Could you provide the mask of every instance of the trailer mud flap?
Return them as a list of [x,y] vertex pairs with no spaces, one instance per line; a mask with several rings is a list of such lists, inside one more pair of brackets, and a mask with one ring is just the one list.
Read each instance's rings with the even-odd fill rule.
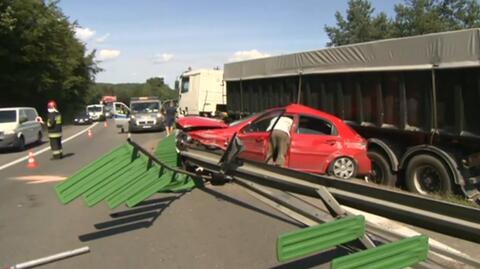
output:
[[129,141],[106,154],[80,170],[63,182],[55,186],[55,190],[59,199],[64,204],[68,204],[82,195],[88,207],[92,207],[104,200],[110,208],[115,208],[122,204],[132,207],[145,200],[158,192],[171,192],[188,191],[195,187],[195,183],[188,172],[177,168],[177,154],[175,150],[175,142],[173,136],[161,140],[154,156],[149,153],[132,141]]
[[279,261],[286,261],[295,259],[322,251],[357,239],[364,235],[365,231],[365,220],[363,216],[353,216],[351,217],[347,217],[334,221],[287,233],[279,236],[277,240],[277,257]]
[[352,269],[357,268],[380,269],[399,269],[409,267],[427,259],[429,247],[428,242],[428,236],[420,235],[380,246],[342,257],[333,260],[331,266],[332,269]]

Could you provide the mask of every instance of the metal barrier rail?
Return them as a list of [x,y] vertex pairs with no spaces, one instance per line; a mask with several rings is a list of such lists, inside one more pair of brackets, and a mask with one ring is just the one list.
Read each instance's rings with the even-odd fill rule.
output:
[[[328,187],[330,191],[337,200],[343,204],[418,226],[474,242],[480,243],[480,210],[411,194],[380,187],[363,184],[356,182],[337,179],[326,176],[316,175],[245,161],[243,165],[230,170],[230,174],[235,178],[237,176],[259,184],[285,191],[309,196],[317,198],[319,194],[315,191],[320,186]],[[214,171],[220,171],[218,155],[196,150],[188,150],[180,153],[187,161]]]

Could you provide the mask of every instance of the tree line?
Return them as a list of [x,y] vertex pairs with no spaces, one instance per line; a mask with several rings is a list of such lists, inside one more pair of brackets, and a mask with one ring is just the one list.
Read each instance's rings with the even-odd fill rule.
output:
[[394,6],[394,16],[389,18],[385,12],[375,13],[375,9],[368,0],[350,0],[344,16],[340,11],[335,12],[336,26],[325,26],[325,30],[330,40],[327,44],[329,46],[337,46],[382,39],[402,37],[470,28],[480,27],[480,6],[477,0],[407,0]]
[[110,95],[113,96],[117,96],[118,101],[128,104],[131,97],[138,96],[154,96],[158,97],[162,100],[174,99],[178,99],[178,92],[171,89],[168,85],[164,83],[164,79],[159,77],[149,78],[145,83],[121,83],[117,84],[107,83],[96,83],[89,88],[86,100],[89,103],[98,103],[102,96]]

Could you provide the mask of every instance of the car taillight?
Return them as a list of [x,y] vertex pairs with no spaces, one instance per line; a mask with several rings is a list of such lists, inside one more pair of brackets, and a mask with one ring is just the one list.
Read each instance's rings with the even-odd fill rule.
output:
[[357,149],[364,150],[368,149],[367,148],[367,142],[366,140],[363,140],[359,141],[347,141],[345,144],[346,147]]

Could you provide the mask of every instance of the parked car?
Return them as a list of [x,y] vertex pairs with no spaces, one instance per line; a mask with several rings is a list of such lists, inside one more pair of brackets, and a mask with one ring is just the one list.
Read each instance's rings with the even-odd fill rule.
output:
[[77,125],[91,124],[93,121],[90,117],[86,112],[79,112],[81,113],[76,114],[74,118],[74,124]]
[[36,143],[41,143],[43,134],[41,121],[35,108],[27,107],[12,107],[10,108],[0,108],[0,148],[16,148],[19,150],[23,150],[27,144]]
[[[367,141],[359,135],[339,118],[329,114],[303,105],[293,104],[284,107],[272,109],[231,124],[222,128],[189,131],[186,141],[195,141],[209,147],[216,147],[224,149],[235,132],[244,145],[244,150],[239,154],[240,158],[261,162],[265,161],[269,147],[270,130],[266,130],[272,120],[280,116],[287,116],[293,118],[293,123],[290,133],[291,142],[286,158],[286,167],[293,169],[311,173],[328,174],[345,179],[357,176],[368,176],[371,171],[371,162],[367,155]],[[194,128],[192,123],[189,128]],[[182,124],[180,119],[178,125]]]

